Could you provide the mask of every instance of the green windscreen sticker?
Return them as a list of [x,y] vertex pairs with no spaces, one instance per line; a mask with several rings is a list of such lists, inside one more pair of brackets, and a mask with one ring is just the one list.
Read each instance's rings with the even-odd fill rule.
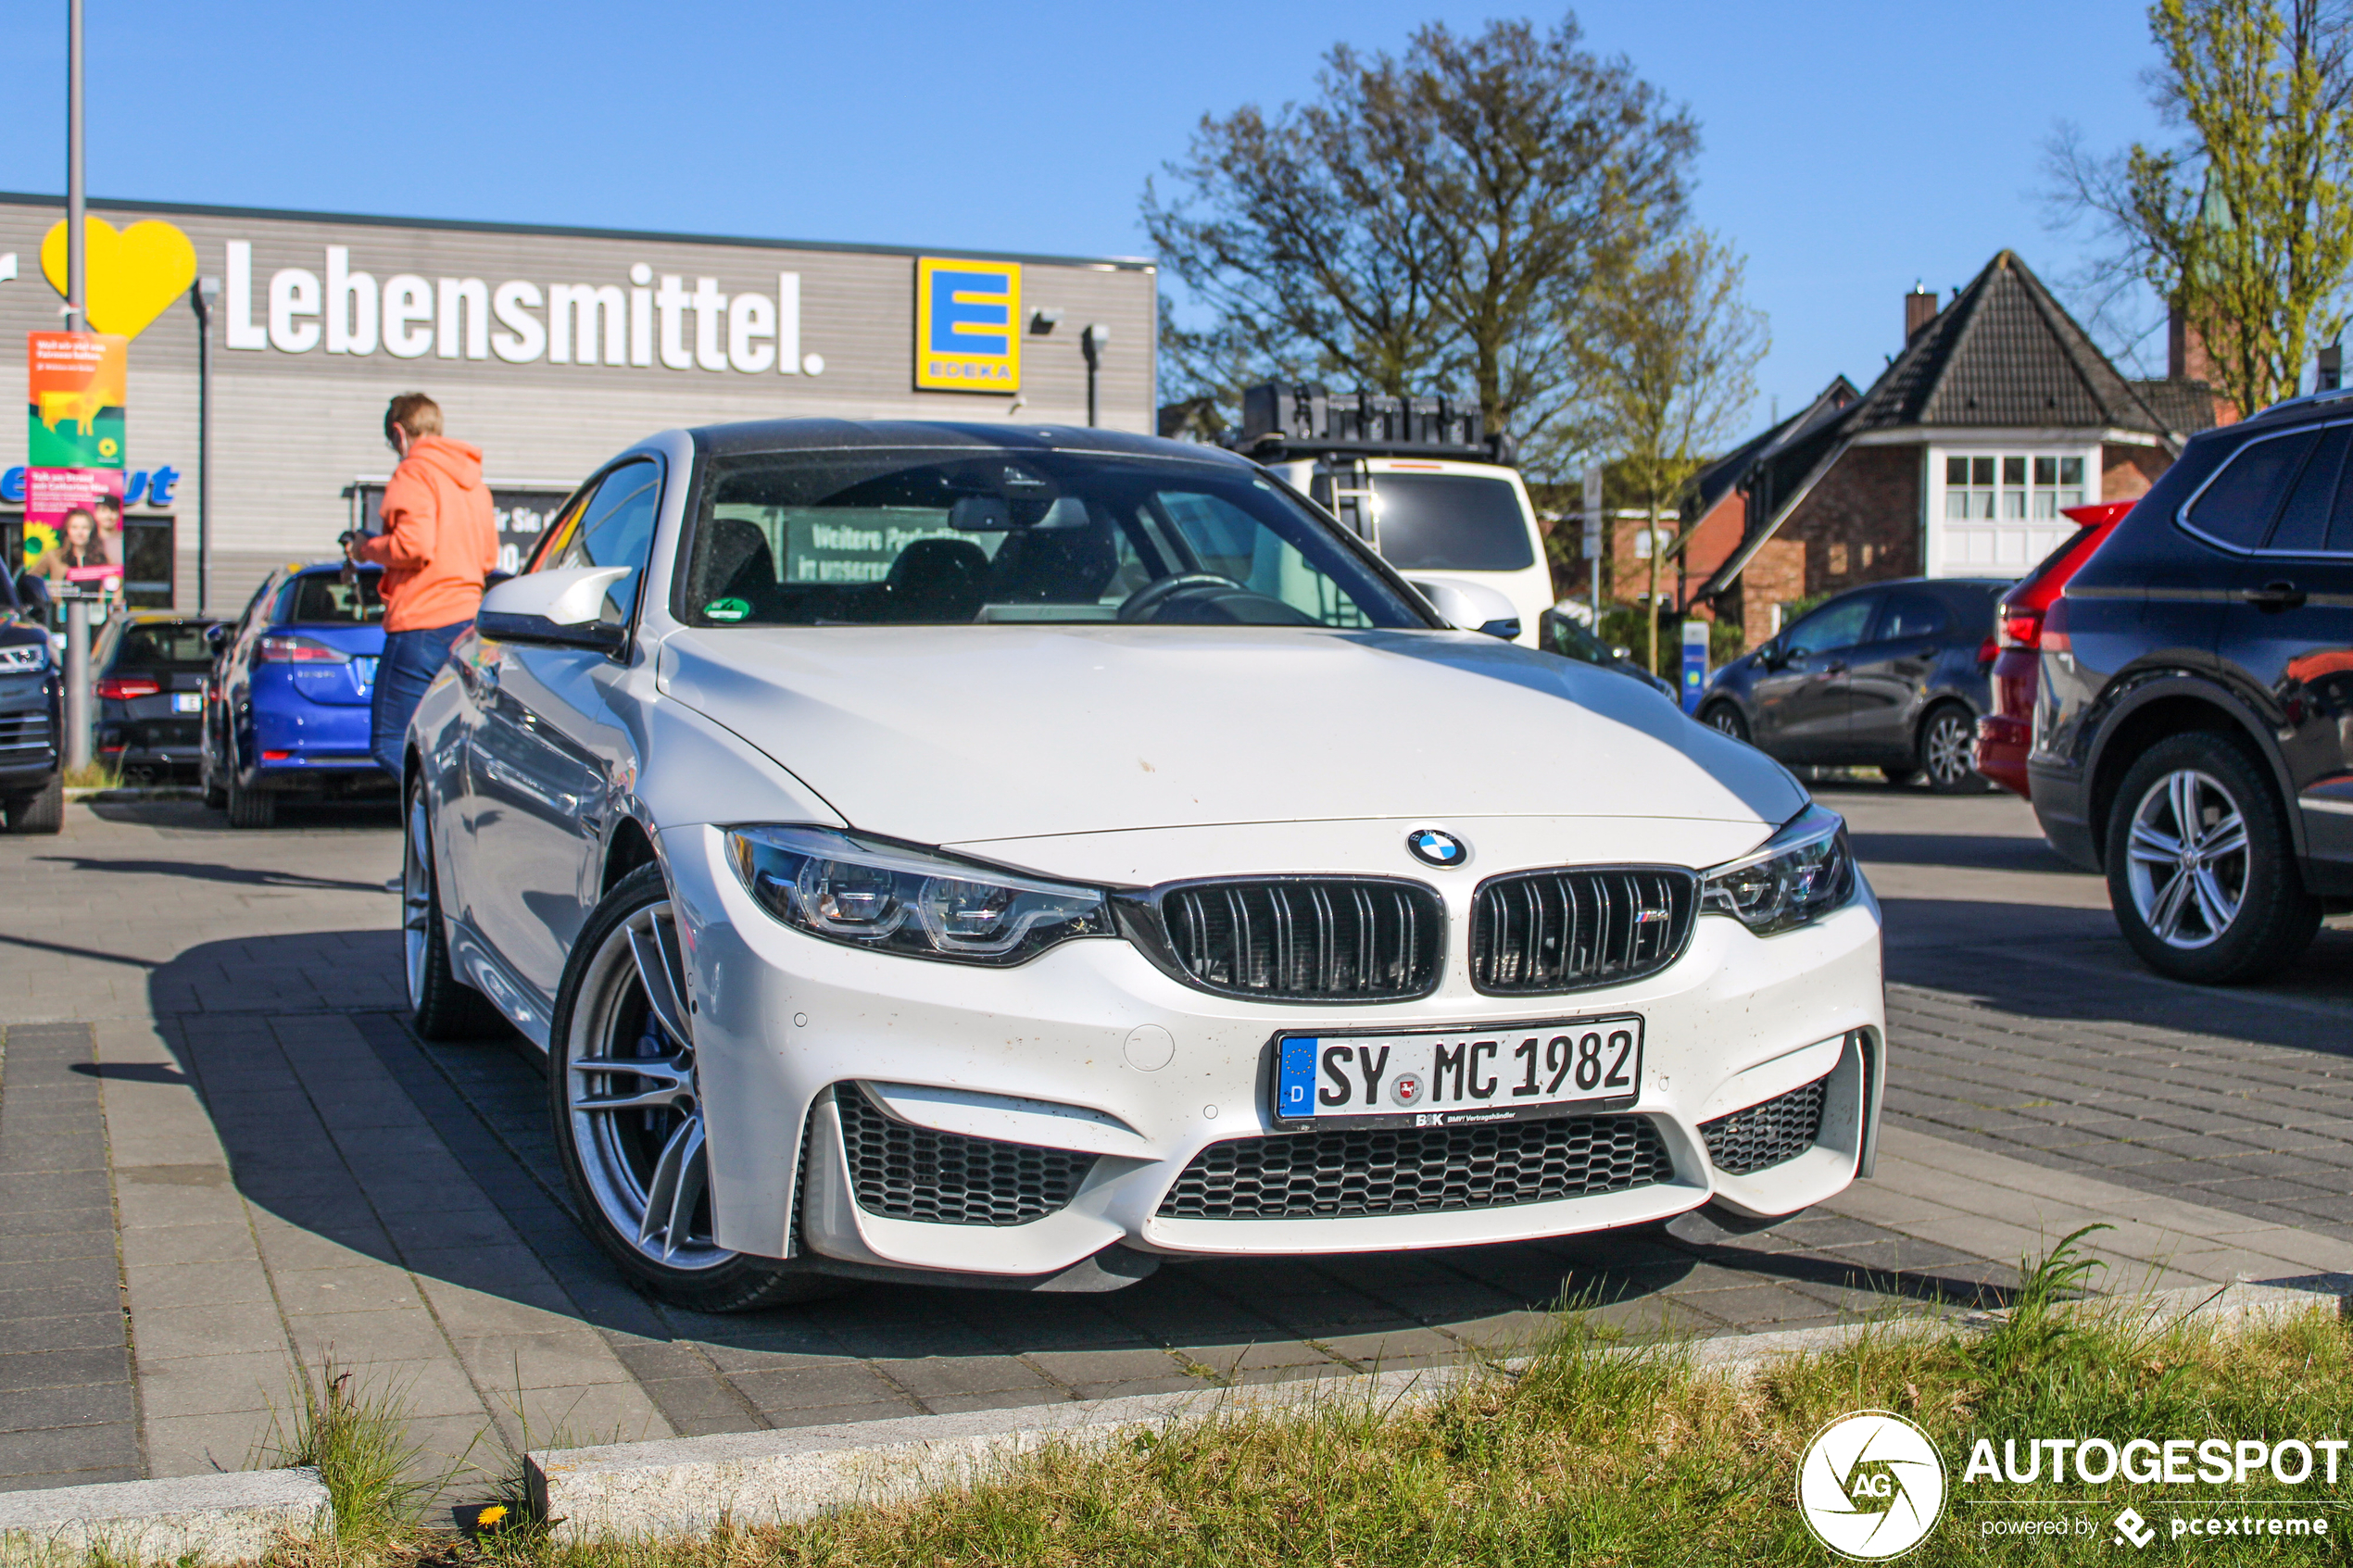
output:
[[728,597],[713,601],[705,607],[704,614],[708,619],[725,621],[739,621],[749,615],[751,607],[746,599]]

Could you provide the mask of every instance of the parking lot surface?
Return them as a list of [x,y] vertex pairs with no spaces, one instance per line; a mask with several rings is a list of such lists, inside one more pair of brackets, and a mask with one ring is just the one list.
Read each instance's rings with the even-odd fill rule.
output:
[[2049,854],[2020,801],[1828,785],[1886,907],[1894,1060],[1881,1176],[1790,1224],[1739,1237],[1689,1217],[1666,1233],[1421,1254],[1176,1265],[1111,1296],[1047,1296],[870,1286],[802,1308],[718,1319],[654,1305],[626,1288],[575,1226],[548,1137],[545,1082],[528,1049],[510,1042],[423,1046],[402,1026],[392,810],[365,806],[289,811],[278,831],[237,834],[193,800],[77,803],[60,837],[0,839],[0,1489],[240,1468],[263,1457],[299,1382],[331,1363],[402,1398],[433,1450],[497,1472],[505,1447],[696,1434],[1092,1398],[1437,1361],[1527,1338],[1565,1294],[1638,1332],[1727,1333],[2000,1296],[2019,1256],[2095,1217],[2114,1285],[2353,1273],[2353,937],[2329,931],[2295,973],[2257,991],[2204,993],[2148,976],[2115,935],[2102,886]]

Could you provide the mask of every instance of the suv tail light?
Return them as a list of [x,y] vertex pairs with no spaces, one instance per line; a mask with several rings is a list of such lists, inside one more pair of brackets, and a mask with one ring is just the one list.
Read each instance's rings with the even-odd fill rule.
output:
[[1982,642],[1978,651],[1977,659],[1981,665],[1989,665],[1994,662],[1997,658],[2001,645],[1996,636],[1989,635]]
[[116,700],[128,700],[159,695],[162,686],[155,678],[143,676],[101,678],[95,684],[95,694],[100,699]]
[[1997,614],[1998,638],[2001,646],[2034,649],[2039,646],[2045,613],[2041,608],[2013,606],[2005,604]]
[[343,664],[350,662],[348,656],[340,650],[308,638],[285,634],[271,634],[259,639],[258,654],[258,661],[265,663],[303,663]]

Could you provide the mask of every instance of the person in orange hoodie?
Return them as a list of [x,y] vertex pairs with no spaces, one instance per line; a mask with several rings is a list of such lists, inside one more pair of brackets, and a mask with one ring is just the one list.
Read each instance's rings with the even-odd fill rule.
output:
[[422,392],[394,396],[384,418],[386,441],[401,459],[386,486],[381,508],[384,531],[376,536],[351,535],[345,546],[349,559],[383,565],[380,591],[385,603],[385,645],[374,682],[371,701],[371,754],[396,781],[401,775],[406,730],[428,686],[476,615],[487,573],[497,566],[498,545],[491,494],[483,482],[481,449],[443,436],[442,410]]

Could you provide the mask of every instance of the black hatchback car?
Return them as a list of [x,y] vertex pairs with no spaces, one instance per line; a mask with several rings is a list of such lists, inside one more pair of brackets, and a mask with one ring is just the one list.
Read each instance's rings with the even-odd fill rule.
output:
[[2051,844],[2080,865],[2104,871],[2121,933],[2152,969],[2196,983],[2248,980],[2284,965],[2306,948],[2325,911],[2353,909],[2353,392],[2291,399],[2241,423],[2200,433],[2070,581],[2045,616],[2029,772],[2033,808]]
[[1923,773],[1933,790],[1954,794],[1985,787],[1972,767],[1977,719],[1989,709],[1994,608],[2008,582],[1973,579],[1905,579],[1861,587],[1831,598],[1759,647],[1723,667],[1712,680],[1698,709],[1701,721],[1753,744],[1786,764],[1876,766],[1899,784]]
[[213,621],[162,612],[133,612],[111,621],[92,658],[98,675],[97,749],[101,758],[118,767],[126,778],[152,779],[177,773],[194,773],[198,766],[205,689],[214,653],[204,633]]

